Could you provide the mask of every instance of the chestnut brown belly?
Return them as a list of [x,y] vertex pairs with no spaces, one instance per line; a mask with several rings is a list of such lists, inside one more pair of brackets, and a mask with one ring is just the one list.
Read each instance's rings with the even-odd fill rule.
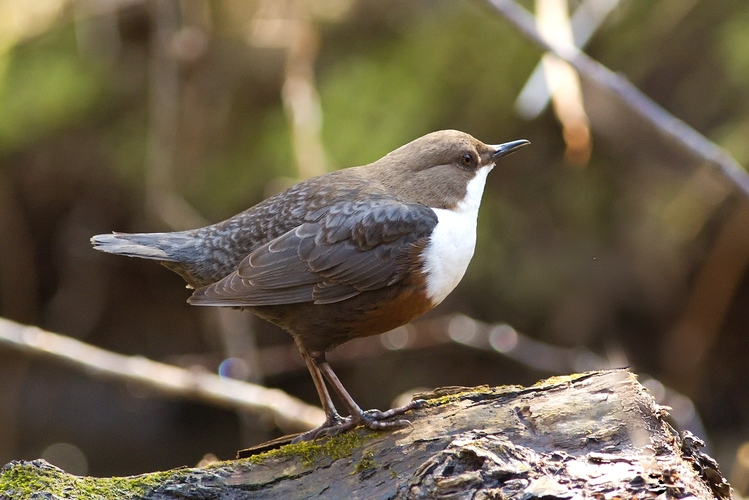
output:
[[351,339],[379,334],[403,325],[418,317],[433,307],[431,300],[427,298],[422,286],[396,286],[367,292],[337,303],[327,304],[304,303],[298,304],[254,307],[249,309],[261,317],[283,328],[292,334],[298,344],[309,352],[316,351],[327,351]]

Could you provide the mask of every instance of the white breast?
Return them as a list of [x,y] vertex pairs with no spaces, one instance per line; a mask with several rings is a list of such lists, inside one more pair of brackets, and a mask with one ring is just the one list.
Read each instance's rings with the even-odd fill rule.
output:
[[474,178],[468,184],[466,198],[453,210],[432,208],[438,217],[438,223],[432,233],[429,243],[424,252],[424,273],[426,274],[427,294],[434,305],[440,304],[457,285],[464,275],[475,249],[477,215],[487,176],[494,165],[487,165],[479,170]]

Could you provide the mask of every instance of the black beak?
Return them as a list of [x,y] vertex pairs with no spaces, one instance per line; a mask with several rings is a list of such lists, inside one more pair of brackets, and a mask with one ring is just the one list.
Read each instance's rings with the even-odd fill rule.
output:
[[530,144],[530,141],[526,140],[518,140],[509,142],[498,145],[491,145],[490,147],[496,151],[492,155],[491,159],[494,160],[508,155]]

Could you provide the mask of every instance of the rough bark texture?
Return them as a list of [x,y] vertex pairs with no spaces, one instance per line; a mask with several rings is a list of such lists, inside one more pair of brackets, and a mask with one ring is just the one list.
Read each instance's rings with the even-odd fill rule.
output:
[[74,478],[42,461],[9,463],[0,474],[0,498],[48,498],[245,499],[339,498],[344,499],[451,499],[616,498],[729,498],[730,490],[713,460],[699,452],[700,441],[688,434],[680,435],[666,423],[666,411],[658,406],[628,370],[616,370],[549,379],[530,388],[512,387],[447,388],[428,395],[428,406],[410,415],[413,427],[393,432],[377,433],[359,429],[331,439],[283,447],[245,459],[218,463],[204,468],[182,469],[126,478]]

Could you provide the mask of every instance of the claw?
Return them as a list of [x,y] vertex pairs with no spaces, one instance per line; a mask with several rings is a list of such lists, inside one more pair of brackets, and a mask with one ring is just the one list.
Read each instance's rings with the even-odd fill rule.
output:
[[427,406],[427,400],[423,399],[415,399],[417,400],[413,400],[405,406],[411,406],[413,410],[414,409],[421,409]]
[[392,421],[381,421],[376,419],[372,420],[367,419],[361,424],[372,430],[392,430],[404,428],[412,425],[410,421],[403,419],[396,420]]
[[301,442],[310,441],[324,437],[332,437],[353,428],[357,425],[350,416],[345,418],[341,417],[338,413],[333,413],[323,424],[311,430],[298,435],[291,442],[292,444]]
[[316,428],[299,435],[293,439],[292,443],[296,443],[313,440],[324,437],[333,437],[359,426],[363,426],[372,430],[392,430],[405,428],[414,426],[409,420],[403,419],[388,421],[392,417],[400,415],[410,410],[422,407],[424,402],[423,400],[416,400],[406,405],[384,411],[373,409],[362,412],[349,417],[343,418],[336,414],[336,418],[328,420],[320,426]]
[[363,417],[370,417],[379,420],[384,420],[397,415],[401,415],[413,409],[420,409],[426,404],[426,400],[414,400],[403,406],[390,409],[386,411],[382,411],[374,409],[363,412]]

